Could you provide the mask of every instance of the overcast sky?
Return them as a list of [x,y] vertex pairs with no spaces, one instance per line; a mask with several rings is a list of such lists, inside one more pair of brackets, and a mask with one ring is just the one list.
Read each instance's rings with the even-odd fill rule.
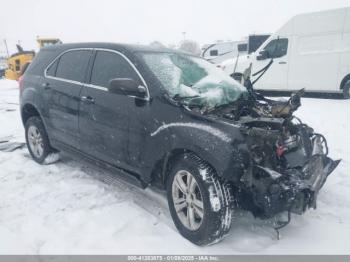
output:
[[350,6],[350,0],[214,0],[90,0],[17,0],[13,1],[1,1],[0,10],[0,52],[4,50],[3,39],[7,39],[10,51],[14,51],[15,44],[19,39],[26,50],[36,48],[35,36],[50,37],[58,37],[64,42],[95,41],[106,41],[147,44],[152,41],[157,40],[167,44],[178,44],[183,38],[183,32],[186,32],[185,38],[196,40],[201,44],[209,43],[219,40],[239,40],[251,33],[266,33],[275,31],[294,15],[301,13]]

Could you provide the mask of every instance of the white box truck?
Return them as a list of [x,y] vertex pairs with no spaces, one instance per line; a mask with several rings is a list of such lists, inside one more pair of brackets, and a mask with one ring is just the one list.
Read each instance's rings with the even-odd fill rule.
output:
[[[252,73],[258,72],[273,60],[273,62],[263,76],[256,82],[254,86],[256,90],[281,91],[292,91],[304,88],[308,92],[343,93],[345,97],[349,97],[350,77],[350,7],[298,15],[291,19],[274,34],[263,43],[257,51],[247,56],[242,56],[237,59],[232,59],[224,61],[221,65],[225,72],[237,79],[241,76],[245,69],[252,63]],[[254,75],[252,79],[254,82]]]

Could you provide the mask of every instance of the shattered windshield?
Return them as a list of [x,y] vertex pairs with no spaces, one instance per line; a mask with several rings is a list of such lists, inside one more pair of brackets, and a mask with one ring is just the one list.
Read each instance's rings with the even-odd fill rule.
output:
[[158,53],[148,52],[142,54],[143,59],[155,75],[160,81],[168,93],[173,99],[182,101],[188,105],[205,107],[209,108],[231,103],[237,100],[243,95],[247,94],[246,88],[228,76],[219,68],[203,59],[188,55],[177,53]]

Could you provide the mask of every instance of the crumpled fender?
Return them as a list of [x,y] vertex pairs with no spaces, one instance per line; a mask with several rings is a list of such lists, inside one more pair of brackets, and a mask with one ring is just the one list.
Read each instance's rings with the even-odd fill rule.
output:
[[153,160],[150,162],[155,162],[163,157],[167,153],[177,149],[182,149],[191,151],[210,164],[217,171],[218,175],[230,180],[238,180],[245,167],[244,159],[243,155],[247,150],[244,140],[238,129],[231,126],[227,126],[227,132],[223,126],[219,128],[212,123],[180,122],[172,122],[174,123],[163,124],[151,133],[152,144],[156,145],[165,144],[168,146],[157,147],[157,154],[153,154]]

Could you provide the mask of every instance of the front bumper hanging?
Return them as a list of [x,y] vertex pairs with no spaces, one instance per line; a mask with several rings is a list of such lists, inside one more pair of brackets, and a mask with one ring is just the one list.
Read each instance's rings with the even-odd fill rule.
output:
[[339,164],[341,160],[333,160],[327,156],[328,151],[324,152],[322,144],[324,143],[320,137],[316,137],[313,141],[313,148],[311,157],[306,161],[302,168],[293,168],[285,170],[283,174],[270,169],[259,166],[255,167],[256,172],[265,173],[260,177],[266,177],[258,184],[260,185],[259,189],[254,192],[254,203],[259,208],[261,217],[271,217],[284,211],[292,212],[298,214],[302,214],[309,208],[316,208],[317,196],[319,191],[322,187],[329,176]]

